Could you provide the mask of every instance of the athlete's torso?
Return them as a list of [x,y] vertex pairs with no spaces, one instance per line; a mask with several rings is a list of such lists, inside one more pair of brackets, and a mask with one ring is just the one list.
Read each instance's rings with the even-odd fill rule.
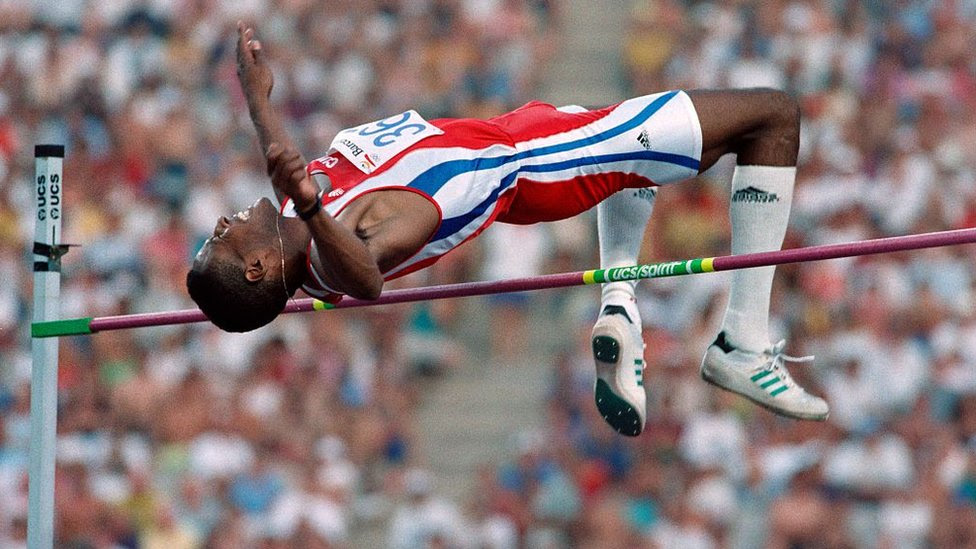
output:
[[[374,213],[374,219],[388,215],[414,216],[415,212],[389,211],[394,204],[403,204],[404,208],[431,207],[437,219],[429,239],[395,265],[380,265],[385,279],[389,280],[429,265],[445,253],[478,234],[498,212],[500,188],[498,170],[483,170],[486,162],[498,163],[516,152],[512,139],[501,127],[491,121],[472,119],[441,119],[428,122],[410,117],[405,125],[388,125],[384,131],[373,134],[384,122],[403,118],[399,115],[362,127],[369,142],[396,144],[393,139],[382,139],[410,124],[429,124],[433,130],[430,135],[400,150],[390,147],[395,153],[387,159],[376,158],[385,152],[381,146],[370,151],[364,147],[346,147],[345,154],[333,147],[328,154],[309,162],[307,172],[314,177],[325,174],[331,184],[331,191],[322,196],[324,208],[331,215],[341,218],[350,215],[357,221]],[[314,297],[328,297],[328,288],[313,269],[316,254],[313,245],[310,249],[310,280],[304,289]],[[286,215],[294,215],[293,207],[289,201],[282,210]],[[509,161],[509,170],[517,171],[517,165]],[[416,194],[417,199],[405,198],[404,193]],[[341,133],[332,145],[340,145]],[[394,193],[380,191],[402,191]]]
[[[313,177],[323,173],[331,182],[331,191],[322,198],[325,210],[341,220],[344,211],[369,205],[367,198],[382,191],[397,190],[418,195],[436,211],[436,227],[425,242],[418,242],[416,251],[404,253],[404,260],[381,270],[386,281],[432,264],[443,255],[481,232],[495,220],[512,223],[533,223],[573,217],[623,188],[639,188],[681,180],[697,174],[701,149],[701,133],[694,107],[686,94],[674,91],[631,99],[600,110],[560,109],[536,101],[494,119],[445,119],[425,121],[412,111],[343,131],[337,135],[328,154],[310,162],[306,169]],[[315,247],[311,246],[307,292],[315,297],[330,298],[328,288],[316,271]],[[283,208],[284,215],[295,215],[293,205],[288,201]]]

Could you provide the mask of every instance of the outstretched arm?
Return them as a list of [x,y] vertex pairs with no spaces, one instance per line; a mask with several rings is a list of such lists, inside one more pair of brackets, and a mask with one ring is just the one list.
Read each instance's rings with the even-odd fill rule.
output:
[[[310,179],[305,170],[306,162],[285,130],[269,101],[269,97],[273,84],[273,77],[260,43],[254,36],[254,30],[239,21],[237,50],[238,75],[261,146],[266,155],[268,174],[271,178],[274,191],[280,203],[290,196],[298,212],[308,211],[320,199],[318,186]],[[326,280],[331,287],[355,298],[374,299],[379,296],[383,285],[383,278],[375,259],[362,240],[331,216],[319,210],[314,216],[306,221],[318,251]]]
[[[376,299],[382,290],[383,278],[376,260],[364,242],[349,229],[319,207],[315,214],[304,221],[310,231],[320,258],[320,262],[326,282],[333,288],[353,297],[363,299]],[[321,199],[316,185],[305,171],[305,164],[299,153],[292,148],[285,149],[273,142],[267,150],[268,170],[276,191],[291,198],[298,212],[310,212]]]
[[[237,73],[249,110],[250,116],[257,132],[262,151],[267,152],[272,143],[277,143],[284,149],[294,151],[298,150],[273,108],[269,99],[273,84],[273,76],[260,42],[255,38],[254,29],[246,25],[242,22],[238,22],[237,65]],[[280,204],[284,202],[285,197],[280,188],[275,186],[274,190]],[[271,167],[269,163],[269,175],[271,175]],[[304,158],[300,157],[304,166]]]

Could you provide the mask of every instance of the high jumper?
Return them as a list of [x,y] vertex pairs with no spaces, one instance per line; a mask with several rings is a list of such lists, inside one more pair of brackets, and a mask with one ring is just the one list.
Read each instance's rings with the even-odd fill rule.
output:
[[[693,178],[727,154],[736,154],[730,205],[733,255],[780,249],[786,231],[796,171],[800,118],[797,102],[785,93],[771,89],[670,91],[631,99],[598,110],[533,102],[492,119],[425,119],[413,110],[339,132],[326,154],[307,163],[284,128],[269,99],[274,79],[254,29],[239,22],[237,49],[238,75],[266,161],[278,207],[265,197],[243,212],[218,218],[213,234],[200,249],[186,278],[190,295],[214,324],[227,331],[249,331],[274,320],[297,290],[334,303],[346,296],[372,301],[381,294],[384,282],[430,265],[462,243],[477,236],[493,222],[526,224],[567,218],[597,206],[601,269],[635,265],[645,227],[652,211],[656,187]],[[785,368],[784,343],[769,343],[768,318],[774,266],[734,271],[728,306],[719,334],[706,351],[699,371],[705,380],[743,396],[779,414],[797,419],[826,420],[829,405],[797,385]],[[595,402],[602,416],[617,432],[636,437],[646,424],[643,342],[633,280],[605,283],[591,341],[596,369]]]

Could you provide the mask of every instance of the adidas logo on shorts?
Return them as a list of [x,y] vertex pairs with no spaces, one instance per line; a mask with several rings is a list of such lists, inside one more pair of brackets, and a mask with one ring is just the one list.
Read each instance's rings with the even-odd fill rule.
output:
[[652,188],[639,188],[634,191],[633,195],[643,200],[649,201],[653,201],[656,196],[656,189]]
[[640,134],[638,135],[637,140],[645,150],[650,150],[651,148],[650,140],[646,130],[642,130]]

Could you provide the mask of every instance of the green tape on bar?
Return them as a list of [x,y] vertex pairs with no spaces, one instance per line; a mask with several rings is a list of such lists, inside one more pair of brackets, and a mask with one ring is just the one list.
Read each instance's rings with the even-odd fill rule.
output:
[[91,334],[90,324],[93,318],[91,317],[62,320],[31,323],[31,333],[32,337],[39,338],[78,335]]
[[315,299],[312,304],[314,311],[331,310],[336,308],[335,304],[330,303]]

